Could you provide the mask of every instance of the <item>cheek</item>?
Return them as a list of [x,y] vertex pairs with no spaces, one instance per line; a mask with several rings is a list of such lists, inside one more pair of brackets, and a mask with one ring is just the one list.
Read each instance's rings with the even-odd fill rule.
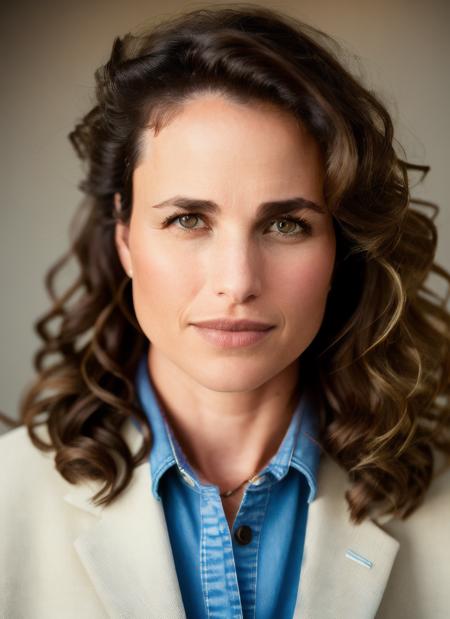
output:
[[325,308],[334,265],[334,245],[324,245],[310,246],[284,269],[278,272],[279,277],[277,287],[281,299],[283,299],[286,312],[292,319],[294,323],[299,322],[304,326],[310,324],[313,328],[320,326]]
[[185,259],[180,259],[165,245],[157,242],[153,239],[140,238],[135,236],[131,245],[133,268],[133,298],[136,314],[139,322],[145,333],[150,336],[149,331],[158,330],[167,325],[167,317],[181,314],[184,300],[188,299],[191,292],[194,288],[194,275],[191,262]]

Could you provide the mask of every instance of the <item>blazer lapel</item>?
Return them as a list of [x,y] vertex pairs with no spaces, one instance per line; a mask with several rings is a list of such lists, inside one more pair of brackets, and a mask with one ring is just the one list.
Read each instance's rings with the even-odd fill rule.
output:
[[309,508],[299,588],[294,615],[294,619],[337,619],[348,617],[355,619],[374,619],[390,575],[391,569],[399,548],[399,542],[384,531],[371,520],[365,520],[361,525],[355,525],[350,522],[345,493],[350,484],[347,475],[328,455],[323,455],[319,470],[318,493]]
[[[66,502],[96,516],[90,527],[79,535],[74,542],[74,546],[85,569],[90,578],[101,601],[110,617],[122,619],[126,617],[156,619],[186,619],[174,563],[162,504],[154,499],[151,493],[149,464],[148,460],[134,469],[132,481],[121,496],[107,508],[97,507],[89,502],[90,497],[100,488],[100,484],[92,482],[75,486],[64,498]],[[125,433],[134,452],[142,440],[140,434],[128,420]]]

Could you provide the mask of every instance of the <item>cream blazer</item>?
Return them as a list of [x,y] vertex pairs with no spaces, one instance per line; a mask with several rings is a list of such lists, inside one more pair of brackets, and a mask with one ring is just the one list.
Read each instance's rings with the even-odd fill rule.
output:
[[[107,508],[94,507],[88,499],[101,486],[94,482],[74,486],[65,481],[54,468],[53,453],[45,453],[33,447],[23,426],[0,437],[0,619],[180,619],[186,617],[179,587],[162,504],[155,500],[151,492],[151,473],[148,461],[136,468],[131,483],[115,502]],[[435,479],[424,504],[406,521],[391,520],[380,525],[371,519],[356,527],[349,521],[344,493],[349,484],[347,474],[332,460],[323,454],[319,471],[317,496],[309,507],[300,583],[294,615],[296,619],[448,619],[450,615],[450,476],[448,472]],[[141,436],[129,419],[125,426],[125,437],[134,452],[140,444]]]

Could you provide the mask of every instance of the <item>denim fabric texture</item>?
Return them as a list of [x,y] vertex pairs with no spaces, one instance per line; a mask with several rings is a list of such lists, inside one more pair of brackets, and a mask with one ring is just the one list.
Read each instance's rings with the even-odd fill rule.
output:
[[[149,458],[152,474],[152,493],[156,500],[162,501],[177,574],[186,614],[189,619],[292,619],[297,597],[309,503],[314,500],[317,490],[316,482],[320,459],[320,448],[315,441],[317,434],[316,416],[306,390],[302,393],[287,431],[277,452],[270,461],[247,486],[231,532],[224,514],[218,486],[201,483],[182,450],[157,399],[148,368],[147,355],[143,355],[135,378],[139,400],[152,429],[153,443]],[[251,541],[242,545],[233,535],[242,525],[251,529]]]

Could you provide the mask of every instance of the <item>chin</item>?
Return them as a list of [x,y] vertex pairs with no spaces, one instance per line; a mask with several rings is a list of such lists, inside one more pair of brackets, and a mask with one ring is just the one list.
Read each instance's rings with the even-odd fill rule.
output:
[[267,358],[261,362],[257,363],[251,357],[245,358],[218,359],[216,363],[210,362],[204,364],[194,369],[192,365],[188,367],[186,373],[190,375],[192,379],[206,388],[218,392],[245,392],[254,390],[262,386],[277,374],[279,373],[279,368],[273,366],[273,362],[269,368],[267,362]]

